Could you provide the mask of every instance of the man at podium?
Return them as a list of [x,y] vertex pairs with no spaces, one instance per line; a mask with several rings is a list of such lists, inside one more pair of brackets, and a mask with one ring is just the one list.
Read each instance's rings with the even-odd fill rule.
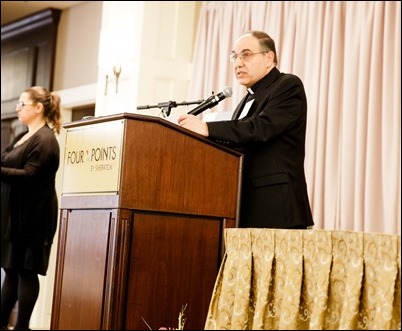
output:
[[296,75],[281,73],[276,67],[278,62],[274,40],[263,31],[251,31],[245,33],[237,39],[229,57],[234,69],[234,73],[240,84],[246,87],[248,92],[235,109],[231,120],[226,121],[206,122],[191,114],[183,114],[178,119],[179,125],[207,137],[216,142],[240,151],[244,154],[243,177],[239,227],[266,228],[305,229],[314,224],[309,202],[304,169],[306,123],[307,113],[307,102],[303,82]]

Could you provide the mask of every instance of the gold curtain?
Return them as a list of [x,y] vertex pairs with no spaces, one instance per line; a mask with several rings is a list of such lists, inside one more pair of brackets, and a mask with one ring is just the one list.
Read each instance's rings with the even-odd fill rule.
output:
[[344,231],[261,229],[225,229],[226,252],[216,282],[211,301],[205,326],[205,330],[218,330],[229,329],[240,330],[295,329],[304,330],[312,329],[319,330],[384,330],[401,329],[401,274],[400,235],[393,235]]

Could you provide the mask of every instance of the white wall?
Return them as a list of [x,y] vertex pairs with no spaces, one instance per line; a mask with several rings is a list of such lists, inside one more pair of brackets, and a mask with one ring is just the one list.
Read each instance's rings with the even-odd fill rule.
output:
[[60,90],[69,89],[96,83],[98,70],[97,63],[100,33],[103,5],[103,1],[89,1],[63,11],[60,20],[58,30],[55,67],[54,84],[54,90]]

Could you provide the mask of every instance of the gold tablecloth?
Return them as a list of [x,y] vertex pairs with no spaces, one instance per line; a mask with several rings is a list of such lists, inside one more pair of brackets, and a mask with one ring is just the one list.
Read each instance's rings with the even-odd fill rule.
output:
[[205,326],[205,330],[265,330],[269,329],[316,330],[360,330],[401,329],[401,241],[399,235],[376,234],[346,231],[258,229],[225,229],[226,252],[219,271],[212,296]]

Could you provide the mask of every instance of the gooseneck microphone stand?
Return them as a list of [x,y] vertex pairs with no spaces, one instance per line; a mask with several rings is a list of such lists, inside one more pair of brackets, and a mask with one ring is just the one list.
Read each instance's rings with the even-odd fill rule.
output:
[[200,104],[205,101],[202,98],[202,100],[178,103],[174,101],[170,101],[158,103],[157,105],[149,105],[137,106],[137,110],[156,108],[160,108],[164,117],[168,117],[170,115],[172,107],[191,105],[196,104]]

